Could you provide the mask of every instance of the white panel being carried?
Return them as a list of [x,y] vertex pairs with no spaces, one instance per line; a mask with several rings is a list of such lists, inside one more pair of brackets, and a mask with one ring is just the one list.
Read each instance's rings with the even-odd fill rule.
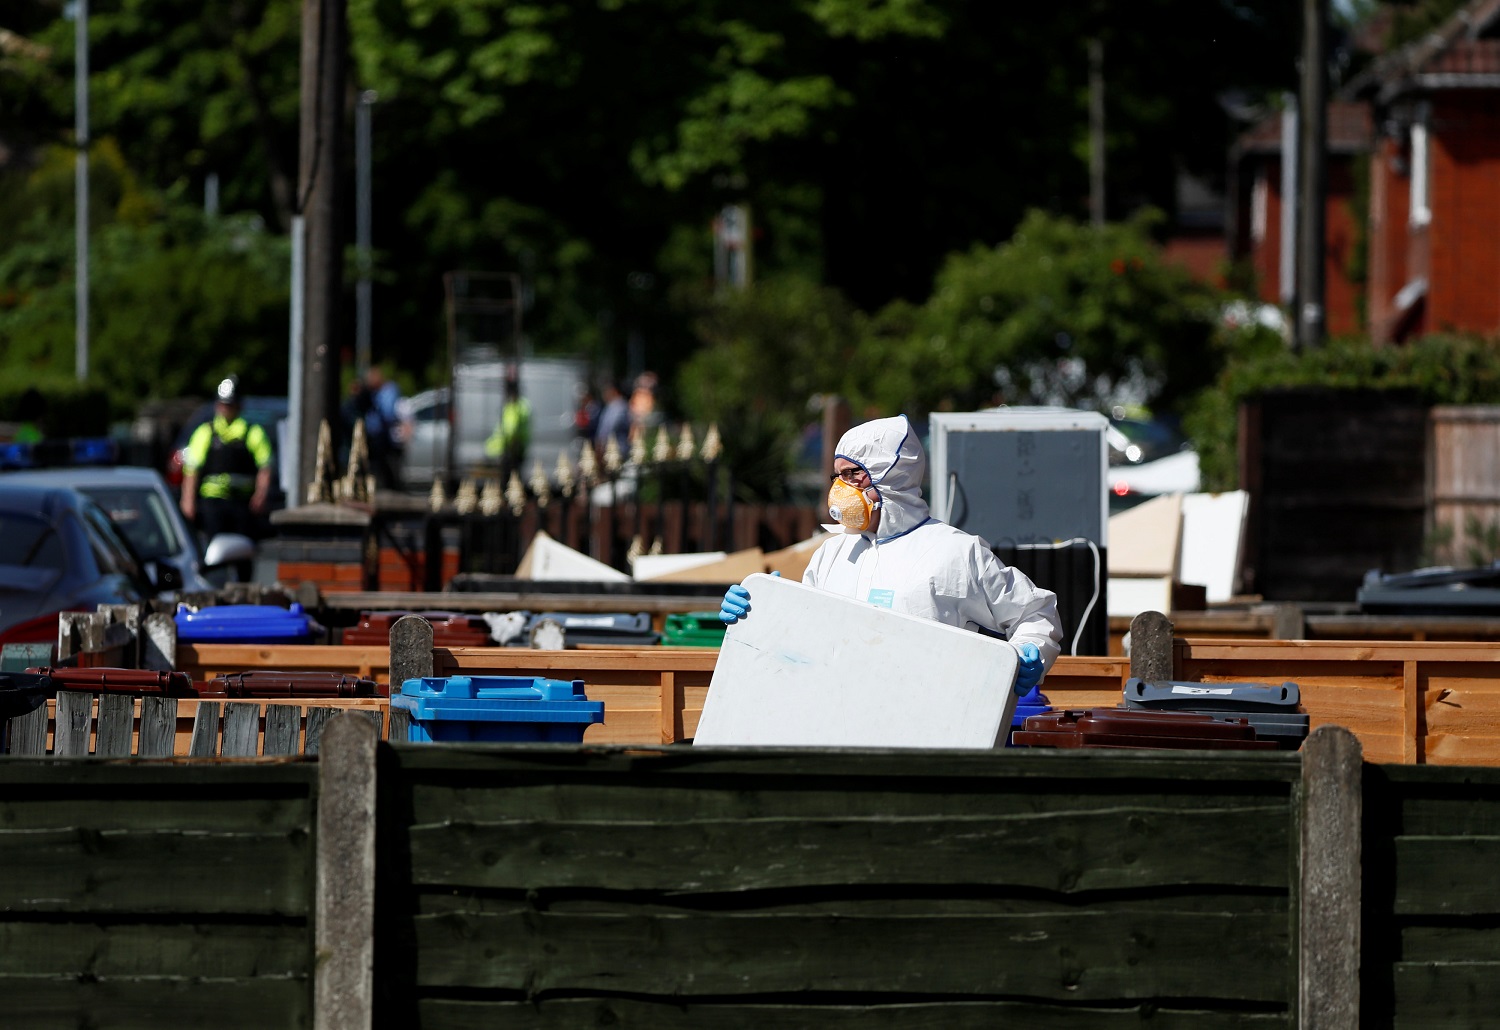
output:
[[776,577],[756,573],[744,579],[751,598],[749,615],[728,627],[694,739],[694,745],[955,748],[992,748],[1004,742],[1015,707],[1016,650],[1008,642],[889,610]]

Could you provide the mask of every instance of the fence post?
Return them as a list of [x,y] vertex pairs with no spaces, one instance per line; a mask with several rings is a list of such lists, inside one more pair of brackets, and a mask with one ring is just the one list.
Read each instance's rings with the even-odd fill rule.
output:
[[1346,728],[1330,725],[1315,729],[1301,747],[1301,766],[1298,944],[1298,1030],[1358,1030],[1360,1016],[1362,752],[1358,739]]
[[433,629],[428,620],[420,616],[408,615],[400,618],[391,627],[389,641],[389,664],[390,690],[392,694],[399,693],[402,684],[409,679],[433,676]]
[[146,616],[142,625],[141,668],[159,671],[170,671],[176,669],[177,655],[177,636],[175,620],[165,613],[153,613]]
[[370,1030],[373,1023],[375,872],[376,754],[379,734],[371,721],[347,712],[330,720],[322,737],[318,758],[319,793],[317,820],[314,1030]]
[[1152,611],[1138,613],[1131,621],[1130,636],[1130,677],[1149,682],[1165,681],[1174,679],[1173,644],[1174,625],[1168,617],[1161,613]]

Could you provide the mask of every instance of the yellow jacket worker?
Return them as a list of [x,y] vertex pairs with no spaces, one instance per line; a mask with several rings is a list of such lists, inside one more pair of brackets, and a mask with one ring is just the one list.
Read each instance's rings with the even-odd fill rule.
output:
[[240,414],[240,397],[237,377],[230,375],[218,385],[214,418],[195,429],[184,454],[184,478],[180,503],[183,514],[190,522],[195,520],[208,538],[227,531],[253,536],[254,516],[264,511],[271,483],[273,451],[263,427],[248,423]]
[[488,457],[499,459],[502,485],[513,470],[518,470],[524,460],[529,444],[531,424],[531,412],[529,404],[520,394],[518,380],[508,377],[505,386],[505,400],[499,421],[485,444],[485,452]]

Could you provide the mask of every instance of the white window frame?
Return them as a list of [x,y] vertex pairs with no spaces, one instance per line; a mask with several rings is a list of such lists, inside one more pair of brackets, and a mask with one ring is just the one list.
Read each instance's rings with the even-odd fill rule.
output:
[[1410,223],[1414,226],[1427,226],[1431,220],[1430,144],[1428,128],[1428,114],[1425,104],[1410,128]]
[[1253,242],[1259,244],[1265,240],[1267,228],[1269,184],[1266,169],[1264,164],[1257,169],[1252,185],[1251,200],[1250,236]]

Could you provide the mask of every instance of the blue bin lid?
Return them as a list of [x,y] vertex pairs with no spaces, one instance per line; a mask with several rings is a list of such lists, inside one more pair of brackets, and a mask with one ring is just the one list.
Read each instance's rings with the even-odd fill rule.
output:
[[416,720],[516,721],[566,723],[594,723],[603,721],[604,703],[586,699],[583,680],[559,680],[525,677],[456,676],[412,678],[403,682],[400,693],[391,695],[391,706],[408,710]]
[[271,605],[230,605],[209,607],[194,611],[180,604],[174,616],[180,639],[210,641],[218,640],[255,641],[304,638],[312,634],[310,620],[299,603],[294,603],[288,608]]

